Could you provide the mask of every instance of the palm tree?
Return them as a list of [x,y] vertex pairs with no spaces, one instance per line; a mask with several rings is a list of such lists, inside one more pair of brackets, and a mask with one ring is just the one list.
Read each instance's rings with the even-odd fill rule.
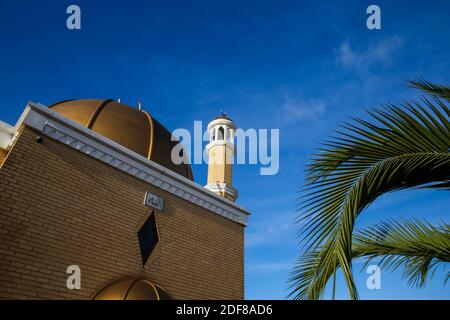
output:
[[352,272],[352,259],[360,257],[372,258],[380,256],[385,267],[404,267],[404,275],[414,283],[423,284],[429,271],[440,262],[449,262],[450,242],[449,224],[441,224],[435,227],[421,221],[386,222],[361,232],[353,237],[354,225],[357,218],[376,198],[385,193],[415,187],[449,190],[450,186],[450,128],[449,119],[450,87],[422,81],[412,81],[410,85],[430,94],[418,100],[405,101],[400,107],[390,104],[383,108],[368,112],[374,121],[356,119],[351,123],[345,123],[335,137],[324,143],[307,168],[305,185],[303,192],[298,221],[302,223],[301,231],[304,252],[295,266],[289,281],[292,289],[291,295],[296,299],[317,299],[322,297],[328,281],[333,277],[333,299],[335,288],[336,270],[342,270],[350,296],[353,300],[358,298]]

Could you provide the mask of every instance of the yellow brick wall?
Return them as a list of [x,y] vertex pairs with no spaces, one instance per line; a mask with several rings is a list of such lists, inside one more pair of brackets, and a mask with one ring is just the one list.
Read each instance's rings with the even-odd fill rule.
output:
[[[176,299],[242,299],[244,294],[244,227],[124,173],[49,138],[45,138],[41,145],[34,140],[38,134],[25,127],[0,170],[0,298],[63,299],[87,299],[98,289],[119,278],[126,276],[143,276],[160,285]],[[165,211],[156,215],[160,240],[147,264],[142,268],[137,232],[152,211],[142,204],[147,190],[165,198]],[[81,290],[69,290],[66,286],[66,268],[73,263],[81,267]]]

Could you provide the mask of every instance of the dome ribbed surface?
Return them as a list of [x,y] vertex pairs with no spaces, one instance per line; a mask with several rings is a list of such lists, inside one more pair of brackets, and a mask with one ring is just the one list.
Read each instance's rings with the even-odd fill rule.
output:
[[50,106],[51,109],[87,128],[92,130],[117,143],[165,167],[170,170],[187,178],[193,180],[191,168],[189,164],[174,164],[171,159],[171,153],[172,149],[179,141],[171,141],[172,135],[168,130],[146,112],[112,100],[84,99],[63,101]]

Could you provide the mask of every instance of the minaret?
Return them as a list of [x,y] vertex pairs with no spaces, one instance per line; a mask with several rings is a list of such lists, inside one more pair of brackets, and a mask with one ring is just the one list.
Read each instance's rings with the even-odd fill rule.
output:
[[208,154],[209,161],[208,164],[208,176],[206,188],[232,201],[235,201],[237,197],[237,190],[232,187],[232,161],[234,153],[234,134],[236,127],[233,121],[227,117],[225,113],[223,113],[208,124],[208,130],[210,142],[206,147]]

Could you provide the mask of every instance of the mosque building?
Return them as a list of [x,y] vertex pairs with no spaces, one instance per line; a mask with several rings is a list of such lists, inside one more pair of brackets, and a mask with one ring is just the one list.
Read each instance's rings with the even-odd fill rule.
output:
[[208,125],[210,140],[207,146],[209,157],[207,186],[203,187],[195,183],[190,165],[185,163],[176,165],[171,159],[171,151],[178,141],[172,141],[172,134],[141,107],[135,108],[113,100],[84,99],[63,101],[47,107],[30,101],[14,127],[0,121],[0,299],[92,299],[137,300],[182,299],[244,299],[244,231],[249,213],[236,203],[237,191],[232,185],[232,167],[230,159],[233,155],[235,123],[223,113]]

